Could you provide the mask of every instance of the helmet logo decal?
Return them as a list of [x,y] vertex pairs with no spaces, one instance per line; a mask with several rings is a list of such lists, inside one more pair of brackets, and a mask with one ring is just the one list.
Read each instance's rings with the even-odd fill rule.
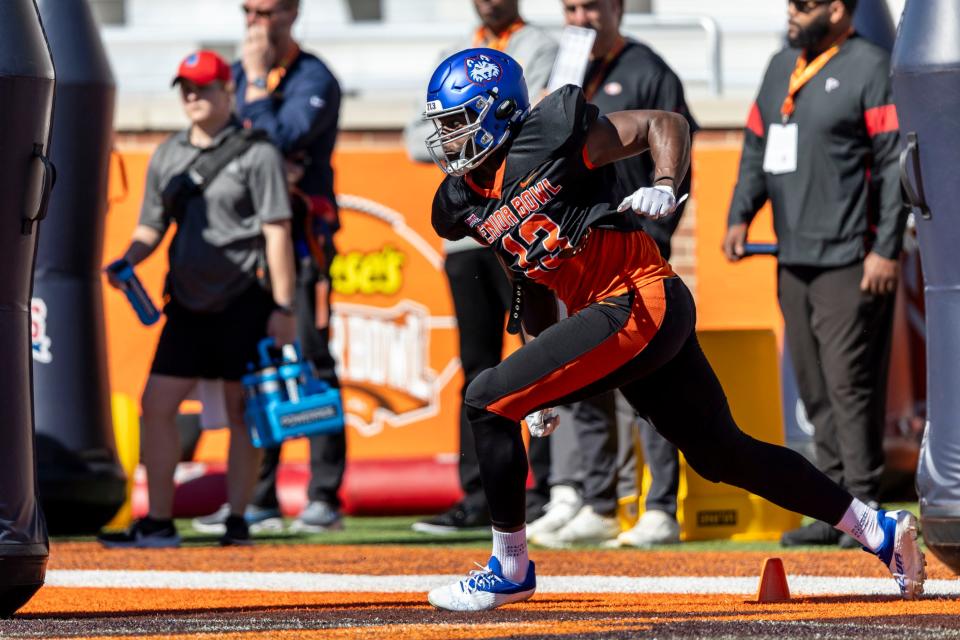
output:
[[483,53],[477,56],[466,58],[465,63],[468,77],[475,84],[481,85],[497,79],[501,76],[502,70],[500,66],[488,56]]

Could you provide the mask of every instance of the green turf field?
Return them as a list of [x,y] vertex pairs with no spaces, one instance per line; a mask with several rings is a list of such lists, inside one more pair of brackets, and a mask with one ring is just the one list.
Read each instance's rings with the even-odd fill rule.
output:
[[[261,533],[254,537],[259,544],[328,544],[332,545],[363,544],[435,546],[488,548],[490,535],[481,533],[458,533],[442,536],[419,533],[412,530],[411,526],[420,516],[383,516],[379,517],[345,517],[343,530],[314,534],[289,532],[290,519],[286,519],[284,532],[278,533]],[[671,549],[691,551],[790,551],[780,547],[776,541],[744,542],[725,540],[713,540],[683,543]],[[200,546],[217,544],[218,536],[194,531],[190,519],[180,519],[176,524],[186,546]],[[906,508],[918,514],[918,503],[891,503],[884,506],[889,510]],[[68,537],[54,537],[52,541],[93,541],[93,536],[72,536]],[[797,550],[811,551],[822,550],[836,551],[837,547],[798,547]]]
[[[418,516],[393,516],[389,517],[346,517],[343,530],[316,534],[292,533],[288,531],[291,520],[285,521],[285,531],[281,533],[260,534],[254,537],[260,543],[275,544],[306,543],[329,544],[392,544],[430,546],[470,547],[485,548],[489,546],[489,535],[477,533],[458,533],[442,536],[419,533],[412,530],[411,525],[418,520]],[[762,551],[785,550],[775,541],[749,542],[738,542],[727,540],[710,540],[684,543],[675,548],[691,551]],[[178,527],[186,545],[216,543],[218,536],[196,532],[190,526],[190,520],[177,520]],[[892,503],[884,506],[889,510],[908,509],[918,514],[918,503]],[[801,547],[804,551],[819,550],[836,550],[836,547]]]

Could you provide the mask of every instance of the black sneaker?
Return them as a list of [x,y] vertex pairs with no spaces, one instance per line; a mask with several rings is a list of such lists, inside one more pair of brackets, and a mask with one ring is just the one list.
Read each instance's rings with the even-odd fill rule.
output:
[[458,504],[449,510],[437,516],[416,522],[412,526],[413,531],[437,535],[447,535],[462,532],[489,532],[491,527],[489,515],[486,509],[466,508],[463,504]]
[[248,546],[253,544],[248,525],[244,517],[230,514],[225,521],[225,531],[223,535],[220,539],[220,546]]
[[180,546],[181,539],[172,520],[156,520],[149,517],[145,517],[134,522],[130,528],[122,532],[101,533],[96,538],[104,547],[111,548],[174,548]]
[[827,523],[820,521],[816,521],[812,523],[784,533],[781,538],[780,543],[782,547],[807,546],[824,546],[837,545],[841,538],[842,533]]

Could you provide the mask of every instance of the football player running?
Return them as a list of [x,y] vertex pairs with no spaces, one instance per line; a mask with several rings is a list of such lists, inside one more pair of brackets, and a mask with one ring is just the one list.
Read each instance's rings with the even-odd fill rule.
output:
[[[535,566],[527,557],[524,490],[528,466],[519,423],[527,415],[615,388],[683,452],[690,466],[708,480],[739,486],[784,508],[830,523],[852,536],[889,567],[905,599],[922,594],[926,563],[917,543],[917,520],[909,511],[880,512],[855,499],[793,450],[759,441],[743,433],[734,422],[723,391],[696,338],[694,301],[685,285],[661,257],[653,240],[639,229],[639,216],[669,216],[677,206],[675,187],[681,183],[689,164],[689,137],[684,117],[660,111],[626,111],[600,116],[575,85],[562,86],[531,110],[520,66],[508,55],[489,49],[470,49],[450,56],[435,71],[428,86],[425,115],[437,129],[425,142],[433,158],[446,175],[433,201],[432,223],[437,233],[448,240],[471,236],[493,249],[518,287],[511,319],[522,319],[525,331],[536,338],[474,380],[465,393],[493,526],[493,551],[488,563],[459,581],[432,589],[427,598],[435,607],[455,611],[482,611],[531,598],[536,588]],[[615,175],[611,163],[649,150],[656,165],[654,185],[615,203],[609,198]],[[554,295],[564,302],[570,315],[557,323]]]

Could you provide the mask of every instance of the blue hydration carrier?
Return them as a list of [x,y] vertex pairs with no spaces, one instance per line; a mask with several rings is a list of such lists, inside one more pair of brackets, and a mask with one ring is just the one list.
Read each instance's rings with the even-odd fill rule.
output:
[[314,377],[310,364],[302,360],[297,345],[284,345],[278,358],[270,353],[276,351],[273,338],[265,338],[257,345],[260,357],[259,370],[244,376],[242,380],[245,396],[245,422],[250,430],[254,446],[262,448],[274,448],[287,439],[319,434],[343,432],[344,427],[344,415],[340,390]]

